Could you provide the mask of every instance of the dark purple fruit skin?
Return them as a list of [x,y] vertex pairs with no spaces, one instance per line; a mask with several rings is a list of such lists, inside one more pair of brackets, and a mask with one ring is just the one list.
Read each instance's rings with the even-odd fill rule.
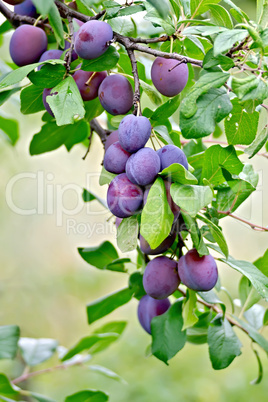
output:
[[[94,99],[97,98],[98,94],[98,90],[101,83],[107,76],[107,74],[105,71],[101,72],[92,72],[80,70],[79,70],[74,73],[73,77],[77,85],[80,92],[81,96],[84,101],[89,101]],[[87,81],[90,79],[90,82]]]
[[128,179],[126,174],[122,173],[115,177],[111,182],[108,189],[107,196],[107,202],[109,210],[116,216],[120,218],[128,217],[134,214],[141,208],[143,200],[143,190],[139,186],[134,184]]
[[69,3],[68,6],[69,7],[72,9],[77,11],[77,5],[75,1],[73,1]]
[[147,333],[151,334],[151,322],[154,317],[157,316],[164,314],[169,308],[170,306],[170,302],[167,298],[162,300],[158,300],[154,299],[147,295],[145,295],[140,299],[137,312],[138,314],[138,319],[142,327]]
[[118,130],[114,130],[116,131],[111,132],[107,138],[105,144],[105,150],[106,152],[108,148],[114,143],[118,141],[119,141]]
[[173,293],[178,287],[180,281],[177,270],[177,261],[172,260],[165,256],[159,256],[149,262],[146,267],[144,272],[143,279],[143,285],[145,290],[148,295],[156,299],[163,299],[167,297]]
[[21,3],[25,0],[2,0],[5,2],[11,5],[16,5]]
[[132,87],[128,80],[124,76],[117,74],[106,77],[102,82],[99,88],[98,94],[100,102],[105,110],[109,113],[113,115],[117,115],[124,114],[128,113],[132,106],[133,96],[133,92]]
[[215,285],[217,281],[218,277],[218,272],[216,263],[214,259],[210,254],[200,257],[196,249],[192,249],[187,252],[188,253],[179,259],[178,266],[178,272],[182,283],[189,288],[196,291],[208,291],[212,289]]
[[124,117],[121,121],[118,130],[119,136],[119,140],[123,148],[129,152],[133,153],[144,147],[150,137],[151,133],[151,125],[149,119],[143,116],[135,116],[131,114]]
[[83,24],[79,30],[74,43],[74,48],[79,57],[83,59],[94,59],[102,55],[107,49],[109,45],[108,42],[113,39],[113,31],[110,25],[105,22],[96,20],[92,20]]
[[112,173],[121,174],[119,173],[124,173],[125,171],[126,164],[131,154],[126,151],[123,149],[118,141],[111,145],[105,154],[103,163],[106,170]]
[[165,239],[157,248],[153,249],[151,249],[148,242],[140,235],[139,239],[140,241],[140,248],[143,253],[147,255],[154,255],[161,254],[165,252],[171,247],[174,242],[176,237],[176,233],[174,232]]
[[46,110],[50,115],[54,117],[54,114],[51,109],[47,101],[46,102],[47,96],[52,96],[58,93],[56,92],[51,94],[51,91],[52,89],[45,88],[43,92],[43,96],[42,97],[44,106]]
[[126,173],[130,181],[136,184],[143,186],[147,185],[153,182],[160,170],[160,159],[155,150],[149,148],[142,148],[135,153],[131,155],[127,162],[126,167]]
[[38,61],[42,54],[46,51],[47,47],[47,38],[45,32],[40,28],[29,25],[21,25],[16,29],[11,38],[10,43],[10,54],[12,59],[17,66],[22,66],[34,63]]
[[21,15],[26,15],[33,18],[36,18],[38,14],[36,8],[31,0],[24,0],[22,4],[16,5],[15,4],[14,11],[15,13]]
[[170,145],[166,145],[158,150],[157,152],[160,158],[161,164],[161,170],[162,170],[174,163],[178,163],[182,165],[188,170],[188,163],[187,158],[183,151],[178,147],[174,145],[168,144]]
[[[151,77],[154,85],[159,92],[165,96],[172,97],[178,94],[183,90],[187,83],[189,73],[187,64],[182,63],[173,69],[172,68],[178,64],[178,61],[173,59],[166,59],[161,57],[157,57],[154,61],[151,70]],[[172,69],[172,71],[168,70]]]
[[173,214],[175,219],[179,218],[178,217],[180,212],[180,208],[173,200],[170,193],[170,188],[172,183],[166,180],[164,180],[164,184],[166,189],[167,200]]
[[[40,62],[52,59],[60,59],[60,58],[64,51],[56,49],[51,49],[53,50],[48,50],[43,53],[40,58],[39,61]],[[39,65],[41,66],[38,66],[37,70],[39,70],[41,69],[43,65]]]

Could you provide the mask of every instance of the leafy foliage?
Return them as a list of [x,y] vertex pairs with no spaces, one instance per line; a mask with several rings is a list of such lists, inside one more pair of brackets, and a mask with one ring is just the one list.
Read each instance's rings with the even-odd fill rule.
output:
[[[72,43],[61,59],[49,60],[19,67],[9,63],[0,79],[0,106],[20,92],[20,112],[26,115],[44,112],[43,89],[51,89],[51,96],[45,98],[54,115],[43,114],[40,130],[29,142],[30,155],[38,155],[55,150],[64,145],[69,152],[76,144],[87,145],[89,153],[93,132],[97,133],[104,145],[109,133],[119,127],[124,116],[112,116],[104,110],[100,97],[85,102],[72,75],[78,69],[93,73],[85,84],[89,89],[97,72],[106,71],[110,74],[120,74],[127,78],[135,91],[133,99],[134,114],[146,116],[154,130],[151,139],[154,148],[168,144],[181,148],[187,157],[188,169],[180,163],[171,163],[159,172],[150,187],[142,209],[122,219],[117,228],[117,244],[122,254],[137,251],[135,261],[120,254],[112,243],[106,240],[99,245],[80,247],[78,251],[83,260],[91,266],[103,271],[114,271],[128,279],[124,288],[89,302],[86,309],[89,325],[107,316],[133,299],[141,300],[145,293],[143,285],[143,273],[150,257],[142,251],[138,236],[142,236],[153,251],[170,236],[174,234],[174,244],[160,253],[176,261],[183,257],[189,244],[196,249],[200,260],[212,250],[220,255],[218,260],[241,275],[236,296],[240,305],[235,307],[231,296],[232,313],[219,294],[222,289],[219,279],[214,289],[207,292],[188,289],[182,284],[173,295],[177,299],[165,313],[149,317],[152,334],[151,354],[167,364],[187,343],[207,344],[212,367],[216,370],[227,368],[241,352],[242,344],[234,330],[235,325],[264,351],[268,353],[268,342],[261,333],[268,324],[268,314],[263,305],[268,299],[268,256],[267,251],[253,263],[236,259],[229,255],[228,244],[221,226],[222,219],[228,216],[240,220],[252,228],[267,232],[267,226],[256,225],[233,214],[258,187],[258,175],[250,164],[245,163],[245,157],[267,157],[267,140],[268,54],[267,1],[257,1],[257,22],[230,0],[167,0],[128,2],[122,5],[115,1],[77,0],[76,5],[84,22],[91,16],[105,20],[114,31],[114,37],[102,55],[95,59],[71,61],[73,41],[73,28],[78,29],[77,23],[70,22],[71,10],[62,2],[32,0],[38,12],[51,28],[45,27],[51,48],[64,48],[66,38]],[[126,323],[118,321],[109,323],[79,339],[73,347],[65,349],[54,339],[20,337],[20,329],[15,325],[0,326],[0,359],[13,359],[17,356],[26,366],[35,367],[60,352],[60,368],[85,363],[94,355],[112,345],[123,333]],[[168,98],[156,90],[145,67],[149,59],[145,60],[146,54],[157,57],[171,58],[188,65],[189,77],[187,84],[175,97]],[[0,400],[17,400],[22,395],[30,396],[38,401],[52,401],[47,397],[15,387],[5,374],[0,374]],[[0,133],[14,146],[19,138],[18,123],[12,116],[0,113]],[[102,390],[84,389],[65,397],[66,402],[85,401],[104,402],[110,397]],[[83,201],[90,202],[96,200],[107,209],[106,202],[89,189],[83,191]],[[135,19],[142,10],[148,28],[146,39]],[[117,380],[121,378],[105,367],[91,365],[91,369]],[[110,184],[115,175],[102,169],[99,181],[101,185]],[[260,353],[254,349],[259,372],[255,383],[259,383],[263,375]],[[7,19],[0,27],[0,38],[13,27]],[[99,125],[106,120],[109,131]],[[122,95],[116,87],[114,99]],[[19,383],[28,378],[27,373],[19,379]]]

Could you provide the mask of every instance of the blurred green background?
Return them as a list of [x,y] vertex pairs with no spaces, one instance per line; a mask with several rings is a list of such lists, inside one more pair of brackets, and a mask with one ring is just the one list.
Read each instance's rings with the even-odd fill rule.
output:
[[[87,326],[85,304],[126,285],[128,277],[123,274],[99,271],[85,263],[78,254],[77,247],[95,246],[108,239],[116,245],[114,223],[109,214],[94,201],[88,208],[81,201],[81,189],[89,185],[91,190],[105,198],[106,188],[98,186],[98,176],[103,156],[103,150],[98,138],[94,136],[91,151],[86,160],[82,160],[85,150],[81,145],[77,146],[69,153],[63,148],[47,154],[33,157],[29,156],[29,144],[33,135],[39,131],[42,113],[31,116],[22,116],[19,111],[19,97],[15,95],[1,109],[2,114],[19,120],[20,138],[15,148],[11,147],[5,139],[0,138],[1,173],[0,178],[0,237],[1,241],[0,292],[0,325],[16,324],[20,326],[22,336],[56,338],[62,346],[70,347],[81,337],[87,335],[107,321],[118,320],[129,320],[128,325],[121,339],[108,349],[94,357],[91,364],[101,364],[116,372],[125,379],[126,384],[107,379],[82,367],[76,367],[31,379],[27,385],[31,390],[46,394],[62,402],[65,396],[81,389],[90,388],[100,389],[109,392],[111,402],[161,402],[165,400],[187,402],[266,401],[268,393],[268,366],[266,354],[257,348],[264,363],[264,381],[255,387],[249,384],[257,375],[257,363],[248,340],[242,333],[238,334],[243,343],[242,354],[225,370],[218,372],[213,370],[209,361],[207,345],[197,346],[189,344],[171,361],[168,367],[153,357],[146,357],[146,349],[151,339],[141,328],[136,317],[137,301],[134,300],[98,323]],[[254,232],[248,227],[227,217],[222,224],[228,243],[231,255],[238,259],[253,261],[263,254],[268,245],[268,234]],[[256,156],[252,162],[260,177],[258,189],[248,201],[238,210],[237,214],[258,224],[268,225],[268,202],[267,159]],[[34,175],[30,178],[23,178],[15,183],[12,190],[12,201],[22,209],[36,208],[38,202],[43,202],[44,212],[26,215],[15,213],[6,197],[12,178],[24,173]],[[237,287],[240,275],[227,267],[220,266],[222,285],[228,288],[233,298],[238,298]],[[0,371],[16,376],[20,374],[21,365],[2,360],[0,364]],[[255,1],[234,1],[246,10],[251,17],[255,17]],[[9,60],[8,51],[9,33],[0,51],[2,60]],[[36,368],[41,369],[58,363],[54,358]],[[63,208],[67,211],[60,222]],[[222,300],[228,301],[223,293]]]

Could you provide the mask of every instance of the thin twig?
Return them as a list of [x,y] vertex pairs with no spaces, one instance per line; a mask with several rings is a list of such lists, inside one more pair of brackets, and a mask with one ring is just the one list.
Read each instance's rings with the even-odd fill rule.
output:
[[140,85],[138,72],[137,67],[137,61],[134,54],[134,51],[130,49],[127,49],[128,56],[129,56],[132,68],[132,72],[134,80],[134,91],[133,100],[134,110],[133,114],[137,115],[138,111],[140,110],[139,106],[140,100]]
[[108,130],[103,129],[99,123],[96,119],[92,119],[90,122],[90,126],[92,130],[96,132],[96,133],[100,138],[104,146],[110,131]]
[[69,31],[70,43],[70,47],[66,53],[65,55],[64,62],[65,60],[66,73],[68,74],[70,71],[70,67],[72,59],[72,54],[74,47],[74,32],[73,21],[72,17],[68,16],[67,17],[69,25]]
[[83,356],[83,360],[74,361],[73,363],[68,363],[62,364],[52,367],[36,371],[32,372],[27,372],[18,377],[11,381],[13,385],[14,384],[18,384],[27,380],[30,378],[47,373],[53,372],[57,370],[67,369],[67,368],[78,365],[82,365],[84,361],[84,357]]
[[[222,314],[222,310],[214,304],[212,304],[208,303],[201,299],[202,298],[197,297],[197,302],[211,309],[217,313],[218,314]],[[248,336],[249,334],[250,333],[237,322],[231,317],[229,315],[225,314],[226,319],[228,320],[230,324],[237,327],[247,334]],[[179,292],[183,294],[183,296],[186,296],[186,291],[185,291],[179,287],[179,289],[178,287]]]
[[177,53],[168,53],[142,45],[138,43],[133,42],[130,38],[114,32],[114,40],[121,44],[127,49],[137,50],[138,51],[149,54],[155,57],[161,57],[169,59],[174,59],[180,61],[185,60],[183,61],[197,66],[202,67],[202,61],[183,56]]
[[223,214],[224,215],[229,216],[248,225],[249,226],[254,230],[262,232],[268,232],[268,227],[264,227],[253,223],[244,219],[239,217],[240,216],[235,215],[232,213],[228,211],[218,211],[219,214]]
[[27,23],[31,25],[35,25],[36,24],[39,26],[45,27],[52,31],[52,27],[48,24],[46,23],[42,20],[37,21],[37,19],[24,15],[19,15],[12,11],[7,7],[6,7],[2,1],[0,1],[0,11],[6,18],[14,27],[17,27],[23,23]]

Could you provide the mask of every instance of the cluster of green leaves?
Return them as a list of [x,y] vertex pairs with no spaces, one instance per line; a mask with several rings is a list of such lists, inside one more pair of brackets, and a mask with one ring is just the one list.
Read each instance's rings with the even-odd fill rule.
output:
[[[57,340],[45,338],[39,339],[20,337],[20,329],[17,325],[0,326],[0,359],[17,359],[22,362],[24,367],[33,370],[40,367],[40,364],[47,361],[57,354],[60,364],[49,368],[51,372],[81,364],[87,369],[100,374],[106,377],[118,381],[125,382],[119,375],[107,368],[102,366],[88,363],[97,353],[106,349],[121,336],[126,326],[126,322],[122,321],[118,321],[107,324],[96,330],[90,335],[83,338],[72,348],[68,350],[64,347],[59,345]],[[4,373],[0,373],[0,400],[7,401],[17,401],[18,398],[29,397],[34,401],[45,402],[55,402],[54,400],[46,396],[30,391],[22,389],[15,384],[20,382],[14,380],[14,385]],[[109,398],[108,394],[99,390],[87,389],[68,396],[64,400],[67,402],[92,401],[97,402],[106,402]],[[27,373],[25,378],[21,377],[20,383],[27,379]],[[87,352],[83,354],[80,352]]]
[[[143,102],[146,94],[150,101],[150,107],[143,108],[143,115],[149,118],[156,135],[163,144],[173,144],[183,148],[190,166],[188,171],[181,165],[175,164],[162,171],[150,189],[146,205],[140,215],[125,218],[119,226],[117,234],[117,245],[123,253],[137,249],[137,271],[130,272],[127,287],[92,302],[87,307],[88,323],[93,323],[135,298],[139,300],[145,294],[142,284],[142,274],[146,264],[146,258],[139,249],[137,241],[139,231],[152,248],[156,248],[170,233],[173,223],[173,215],[167,201],[164,179],[171,180],[171,197],[181,209],[182,226],[179,231],[183,240],[189,238],[200,255],[207,255],[210,249],[220,253],[220,261],[242,274],[239,286],[240,305],[229,314],[220,298],[224,291],[219,281],[214,291],[197,293],[187,289],[185,293],[175,292],[175,302],[166,313],[153,319],[151,353],[166,363],[189,342],[197,344],[208,343],[209,353],[213,368],[224,369],[241,353],[241,343],[232,327],[235,322],[252,340],[268,353],[268,342],[259,332],[268,322],[263,302],[268,299],[267,252],[254,263],[236,260],[228,254],[228,246],[220,225],[221,219],[233,212],[257,189],[258,177],[251,165],[242,163],[239,156],[245,152],[252,159],[268,141],[267,118],[264,102],[267,97],[268,52],[267,1],[258,1],[257,22],[253,22],[245,13],[230,0],[204,0],[136,1],[122,6],[115,1],[77,0],[78,10],[89,16],[105,9],[105,20],[121,35],[137,37],[140,33],[132,15],[141,12],[148,25],[147,37],[151,39],[163,33],[173,37],[172,41],[149,43],[153,50],[171,51],[202,61],[202,70],[189,64],[189,81],[181,94],[169,100],[158,93],[146,73],[144,64],[138,59],[137,65]],[[21,113],[28,114],[43,111],[42,94],[44,88],[53,88],[54,95],[48,102],[56,118],[44,113],[42,117],[43,126],[30,142],[30,155],[53,151],[63,144],[69,152],[74,145],[85,141],[89,133],[90,121],[104,111],[98,99],[88,102],[83,102],[72,76],[66,74],[63,60],[46,61],[40,71],[35,71],[38,63],[19,68],[10,64],[11,71],[0,78],[0,104],[21,90]],[[78,249],[81,257],[90,265],[102,270],[110,270],[128,274],[129,258],[120,258],[112,243],[104,242],[99,247]],[[99,59],[82,61],[82,69],[89,71],[111,70],[125,75],[134,87],[131,64],[124,47],[111,45]],[[111,343],[117,337],[111,329],[83,338],[64,355],[63,360],[70,359],[93,346],[98,350]],[[53,0],[45,2],[34,0],[39,12],[48,18],[54,30],[54,42],[62,46],[67,23],[61,19]],[[0,115],[1,128],[13,145],[18,137],[17,122]],[[123,116],[112,117],[107,113],[108,129],[116,130]],[[96,200],[106,203],[85,189],[82,196],[87,203]],[[68,397],[65,401],[84,400],[93,391],[83,391],[83,395]],[[113,177],[103,170],[100,179],[100,184],[108,184]],[[11,29],[11,25],[5,22],[0,28],[0,35]],[[175,255],[179,248],[177,240],[167,255]],[[27,77],[28,84],[22,91],[19,83]],[[255,350],[260,370],[257,382],[261,380],[261,361]],[[219,135],[225,136],[225,146],[217,141]],[[71,72],[75,70],[80,61],[71,63]],[[216,143],[207,148],[206,141]]]

